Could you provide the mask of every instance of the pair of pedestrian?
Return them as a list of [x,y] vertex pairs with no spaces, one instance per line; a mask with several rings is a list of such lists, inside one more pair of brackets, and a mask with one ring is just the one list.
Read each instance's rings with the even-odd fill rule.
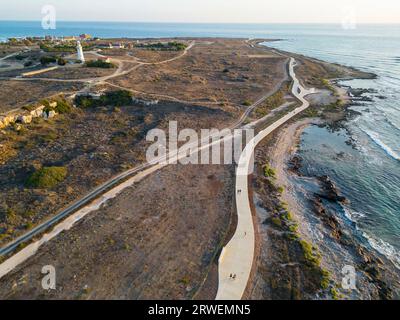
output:
[[236,274],[230,274],[230,279],[231,279],[235,280],[236,278]]

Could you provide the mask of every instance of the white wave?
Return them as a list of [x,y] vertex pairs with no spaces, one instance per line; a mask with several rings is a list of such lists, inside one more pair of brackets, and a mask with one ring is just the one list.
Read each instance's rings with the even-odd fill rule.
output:
[[396,152],[383,142],[379,139],[379,135],[376,133],[372,132],[368,130],[363,130],[375,143],[377,145],[382,149],[391,157],[396,160],[400,161],[400,155],[396,153]]
[[368,241],[371,246],[380,253],[382,254],[392,261],[396,268],[400,269],[400,252],[399,252],[390,244],[386,242],[381,239],[376,239],[363,232],[363,235]]
[[352,210],[349,208],[345,206],[342,206],[343,208],[344,213],[347,218],[351,221],[356,222],[362,218],[366,217],[365,216],[365,214]]

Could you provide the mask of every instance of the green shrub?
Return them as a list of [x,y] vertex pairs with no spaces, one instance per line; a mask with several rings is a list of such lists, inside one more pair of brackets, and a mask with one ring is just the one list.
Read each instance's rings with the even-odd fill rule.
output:
[[270,111],[279,107],[285,103],[284,94],[284,92],[280,90],[271,96],[266,99],[263,104],[256,109],[256,112],[257,116],[262,117],[268,114]]
[[316,251],[314,247],[308,242],[304,240],[300,240],[299,242],[302,248],[306,262],[311,266],[319,266],[321,257],[320,256]]
[[286,211],[285,216],[284,214],[284,218],[288,221],[293,222],[294,220],[292,213],[290,211]]
[[90,108],[95,106],[96,105],[96,101],[90,97],[82,96],[77,96],[75,99],[75,104],[79,107],[84,109],[86,108]]
[[327,289],[329,286],[331,278],[329,271],[328,271],[324,269],[322,269],[321,288],[322,287],[323,289]]
[[280,219],[277,217],[273,217],[272,216],[271,221],[273,224],[274,225],[278,227],[282,227],[282,223],[281,219]]
[[86,67],[93,68],[114,68],[115,66],[114,64],[101,60],[94,60],[86,62]]
[[339,300],[339,294],[337,290],[335,289],[337,288],[332,288],[330,289],[330,293],[331,295],[333,300]]
[[140,44],[136,46],[141,48],[153,50],[168,51],[181,51],[186,49],[187,45],[186,44],[175,41],[171,41],[171,42],[166,43],[158,42],[156,43]]
[[12,223],[14,223],[15,222],[17,218],[17,214],[15,210],[11,208],[8,208],[6,211],[6,218],[7,222]]
[[289,227],[289,231],[293,233],[297,233],[298,231],[298,225],[296,224],[291,225]]
[[44,167],[38,170],[31,175],[27,180],[26,184],[28,187],[41,188],[52,188],[65,179],[67,175],[67,168],[63,167],[59,167],[53,166],[55,167]]
[[125,90],[118,90],[116,91],[110,91],[101,96],[100,99],[94,99],[89,96],[77,96],[75,99],[75,103],[78,107],[83,108],[95,107],[112,106],[120,107],[121,106],[132,105],[132,96],[130,92]]
[[46,108],[50,108],[50,102],[46,99],[43,100],[39,103],[44,106]]
[[57,113],[64,114],[69,113],[72,111],[72,107],[70,103],[66,100],[64,98],[60,98],[62,99],[57,100],[57,107],[56,105],[55,110]]
[[41,56],[40,62],[42,65],[46,65],[50,63],[55,63],[57,61],[56,57],[52,56],[43,56],[42,58]]
[[44,110],[44,111],[48,113],[50,111],[55,111],[58,113],[63,114],[70,113],[72,110],[72,106],[65,98],[61,97],[60,99],[60,97],[53,100],[53,101],[57,103],[57,106],[53,107],[50,106],[50,101],[46,100],[46,99],[41,101],[40,104],[41,104],[45,107]]
[[[66,44],[54,45],[52,43],[48,42],[42,42],[40,45],[40,49],[46,52],[68,53],[75,53],[76,51],[76,47],[75,43]],[[93,45],[89,43],[83,42],[81,43],[83,50],[83,51],[87,51],[93,49]]]
[[264,176],[267,177],[272,178],[276,178],[276,174],[275,170],[271,168],[267,163],[264,167]]
[[252,104],[252,102],[248,100],[245,100],[243,103],[244,106],[251,106]]
[[130,92],[125,90],[120,90],[116,91],[110,91],[105,94],[106,105],[119,106],[128,105],[132,104],[132,96]]
[[28,230],[32,229],[34,225],[33,224],[32,222],[27,222],[25,226],[25,229]]
[[57,63],[58,65],[63,66],[67,64],[67,61],[64,59],[60,57],[59,59],[58,57]]
[[190,282],[190,278],[187,276],[186,276],[181,279],[181,283],[187,286],[187,284],[188,286]]

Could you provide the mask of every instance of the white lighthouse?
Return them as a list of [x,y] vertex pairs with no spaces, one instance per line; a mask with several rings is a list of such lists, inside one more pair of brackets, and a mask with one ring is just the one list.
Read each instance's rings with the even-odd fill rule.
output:
[[77,41],[77,59],[81,61],[83,64],[85,61],[85,60],[82,47],[80,41]]

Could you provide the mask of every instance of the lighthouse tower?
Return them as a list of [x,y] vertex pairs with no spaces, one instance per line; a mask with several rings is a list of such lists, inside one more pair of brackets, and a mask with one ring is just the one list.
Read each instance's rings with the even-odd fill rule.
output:
[[80,41],[77,41],[77,59],[81,61],[83,64],[85,61],[85,60],[82,47]]

